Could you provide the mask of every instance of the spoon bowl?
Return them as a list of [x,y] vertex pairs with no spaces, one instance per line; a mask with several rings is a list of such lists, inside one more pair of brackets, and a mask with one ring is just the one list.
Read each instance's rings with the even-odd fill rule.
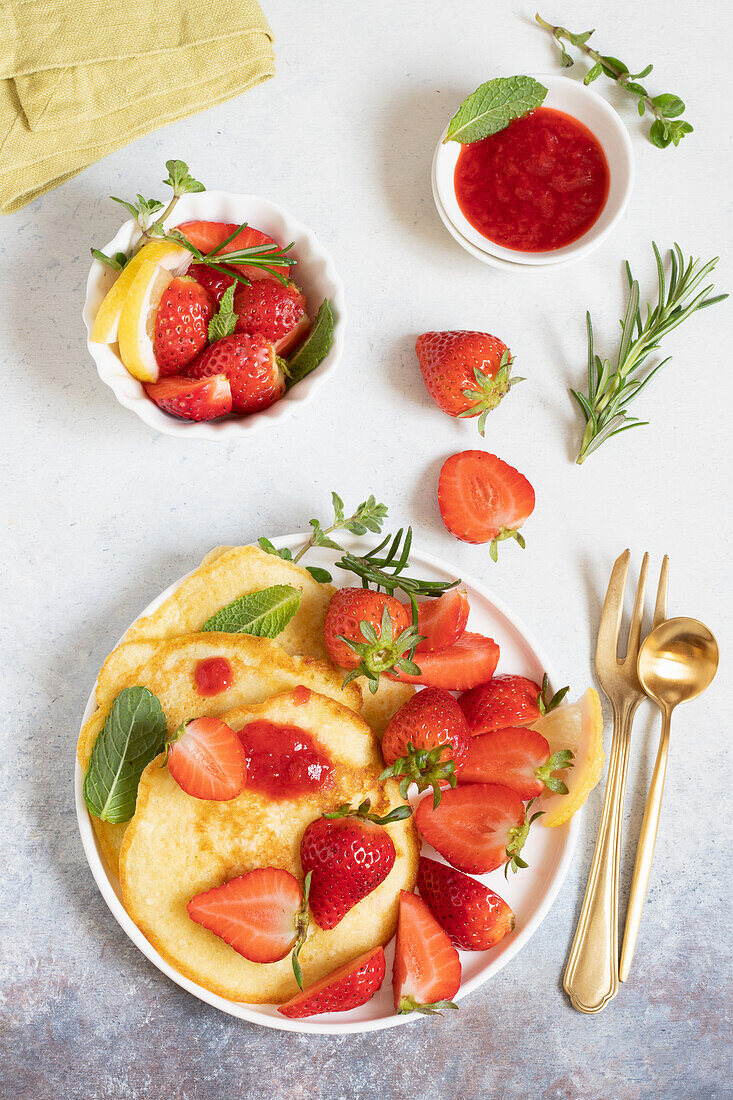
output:
[[638,658],[638,676],[644,691],[663,708],[673,708],[700,695],[712,682],[718,667],[719,653],[717,642],[710,630],[697,620],[686,617],[677,617],[665,621],[651,631],[642,644]]

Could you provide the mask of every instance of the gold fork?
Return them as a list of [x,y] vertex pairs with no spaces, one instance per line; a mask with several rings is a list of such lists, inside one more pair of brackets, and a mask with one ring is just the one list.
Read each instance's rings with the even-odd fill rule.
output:
[[[632,722],[639,704],[645,697],[637,676],[637,660],[640,643],[649,555],[645,553],[642,562],[631,621],[626,654],[621,660],[617,655],[630,553],[628,549],[615,561],[604,602],[596,646],[596,671],[599,681],[613,707],[614,725],[607,784],[598,834],[586,890],[562,985],[575,1008],[586,1013],[598,1013],[617,994],[619,985],[618,944],[618,889],[622,819]],[[654,615],[654,626],[666,618],[668,559],[665,555],[661,569]]]

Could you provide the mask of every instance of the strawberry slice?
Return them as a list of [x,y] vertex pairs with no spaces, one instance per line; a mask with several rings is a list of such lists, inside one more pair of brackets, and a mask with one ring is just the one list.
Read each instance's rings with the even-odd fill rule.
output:
[[472,543],[491,542],[490,555],[495,562],[498,556],[498,542],[510,538],[515,539],[522,548],[525,543],[519,529],[535,508],[535,492],[530,482],[514,468],[494,455],[478,450],[469,450],[450,456],[442,467],[439,479],[438,496],[439,509],[446,528],[460,540]]
[[324,1013],[346,1011],[366,1003],[381,986],[385,973],[385,960],[383,947],[377,946],[338,968],[277,1008],[285,1017],[297,1019]]
[[145,383],[144,388],[147,395],[159,408],[177,417],[195,421],[208,421],[230,413],[232,409],[232,394],[230,384],[226,375],[220,373],[215,375],[197,380],[177,375],[170,376],[156,383]]
[[454,645],[420,654],[417,660],[421,674],[409,673],[401,669],[386,673],[391,678],[404,682],[444,688],[449,691],[464,691],[488,680],[493,674],[499,659],[499,647],[493,640],[477,633],[465,632]]
[[[217,248],[237,230],[237,224],[205,221],[191,221],[180,224],[177,228],[196,248],[205,255]],[[246,248],[280,247],[272,237],[250,226],[245,226],[232,240],[221,249],[222,257],[231,252]],[[237,265],[237,270],[252,281],[275,277],[259,266]],[[283,277],[287,279],[290,266],[277,267]]]
[[283,284],[273,279],[265,280],[261,279],[249,285],[240,284],[235,291],[233,307],[238,317],[235,331],[250,334],[259,334],[273,343],[278,354],[284,356],[294,349],[305,337],[310,329],[311,323],[307,313],[305,297],[297,286],[290,282]]
[[209,294],[219,304],[226,290],[236,281],[233,276],[225,274],[205,264],[193,264],[188,268],[187,275],[195,279]]
[[458,1008],[453,1000],[460,986],[461,976],[461,965],[458,953],[445,932],[433,915],[425,902],[414,894],[403,890],[400,894],[398,923],[393,970],[393,986],[395,1011],[401,1014],[415,1011],[425,1014],[439,1013],[442,1008]]
[[[426,600],[418,604],[418,633],[423,636],[423,640],[417,644],[416,652],[421,653],[450,646],[457,642],[465,631],[469,613],[469,605],[467,593],[453,588],[438,598]],[[411,604],[404,604],[409,620],[413,619]]]
[[502,675],[491,679],[460,696],[459,703],[474,737],[499,729],[528,725],[538,720],[543,712],[540,706],[542,694],[539,684],[525,677],[513,675]]
[[515,925],[514,914],[506,902],[497,894],[481,883],[460,871],[426,857],[420,857],[417,884],[422,897],[441,926],[445,930],[456,947],[466,950],[486,950],[496,945]]
[[297,879],[287,871],[279,868],[267,867],[253,870],[194,897],[187,903],[187,911],[192,920],[213,932],[248,960],[259,963],[270,963],[283,959],[305,938],[307,923],[304,907],[303,892]]
[[173,279],[162,294],[155,319],[154,352],[161,377],[179,374],[208,345],[208,326],[214,311],[214,303],[208,291],[196,280],[187,276]]
[[460,775],[461,783],[497,783],[513,789],[524,800],[535,799],[547,789],[555,793],[566,794],[568,789],[564,782],[552,773],[572,767],[572,752],[563,749],[551,755],[547,740],[537,731],[526,728],[505,728],[480,735],[471,738],[468,755]]
[[231,389],[232,411],[244,415],[266,409],[283,396],[286,384],[282,361],[277,356],[273,345],[261,335],[233,334],[216,341],[205,350],[186,369],[186,375],[197,379],[223,375],[227,377]]
[[499,784],[470,784],[445,791],[438,806],[434,807],[431,799],[423,798],[417,807],[415,821],[420,835],[454,867],[470,873],[487,873],[506,863],[514,871],[527,865],[520,855],[533,818],[527,820],[523,799],[515,792]]
[[236,797],[243,789],[246,765],[244,751],[237,735],[230,727],[217,718],[201,717],[181,724],[167,743],[167,763],[171,775],[184,792],[196,798],[207,800],[226,801]]

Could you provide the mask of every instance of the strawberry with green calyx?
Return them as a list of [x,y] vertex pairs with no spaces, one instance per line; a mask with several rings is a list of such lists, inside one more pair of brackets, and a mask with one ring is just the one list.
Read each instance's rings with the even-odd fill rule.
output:
[[300,851],[303,871],[312,873],[310,888],[310,909],[314,920],[324,931],[334,928],[355,905],[374,890],[387,876],[394,865],[396,854],[394,843],[384,826],[405,819],[412,814],[411,806],[397,806],[384,816],[372,814],[368,798],[355,809],[347,803],[311,822],[303,834]]
[[504,865],[504,875],[508,880],[508,872],[516,873],[520,869],[528,868],[528,863],[521,857],[521,853],[528,836],[531,825],[546,812],[537,810],[530,818],[529,811],[534,798],[527,804],[525,820],[522,825],[514,826],[509,829],[509,840],[506,847],[507,860]]
[[537,705],[541,715],[544,716],[557,707],[565,697],[569,691],[569,685],[565,686],[548,699],[549,685],[549,677],[545,673],[542,683],[542,687],[537,697]]
[[366,677],[371,693],[378,691],[380,674],[396,668],[419,674],[419,669],[409,655],[420,639],[415,626],[409,624],[406,610],[395,597],[368,589],[343,588],[337,591],[330,601],[324,623],[324,641],[332,660],[341,667],[350,670],[344,681],[344,685],[361,675]]
[[434,807],[441,801],[441,784],[454,787],[468,754],[471,737],[469,729],[458,703],[450,693],[439,688],[428,687],[412,696],[395,713],[388,722],[381,746],[383,758],[387,766],[380,779],[392,777],[398,780],[400,792],[405,799],[409,788],[413,781],[420,792],[432,787]]
[[461,695],[458,701],[474,737],[496,730],[530,725],[557,707],[569,690],[567,686],[558,691],[552,698],[548,698],[549,682],[547,675],[544,676],[542,686],[529,678],[513,675],[501,675],[487,680]]
[[557,794],[567,794],[568,788],[561,778],[555,774],[572,767],[573,753],[568,748],[551,754],[547,740],[536,730],[524,727],[510,727],[490,731],[470,738],[470,747],[460,778],[461,783],[499,783],[515,791],[524,799],[537,798],[547,789]]
[[513,360],[505,344],[490,334],[472,331],[426,332],[417,338],[416,351],[424,381],[428,391],[440,408],[451,416],[459,418],[478,418],[478,430],[483,437],[488,413],[497,406],[513,384],[524,379],[510,377]]
[[447,529],[459,540],[471,543],[490,543],[489,553],[492,560],[498,561],[498,543],[508,539],[514,539],[522,549],[526,546],[520,529],[535,508],[535,492],[530,482],[516,469],[493,454],[477,450],[467,450],[450,456],[444,463],[439,476],[438,501],[441,517]]
[[400,892],[398,920],[393,971],[393,991],[395,1010],[398,1014],[413,1012],[429,1015],[440,1014],[442,1009],[457,1009],[453,999],[459,990],[461,978],[461,964],[457,951],[424,900],[405,890]]

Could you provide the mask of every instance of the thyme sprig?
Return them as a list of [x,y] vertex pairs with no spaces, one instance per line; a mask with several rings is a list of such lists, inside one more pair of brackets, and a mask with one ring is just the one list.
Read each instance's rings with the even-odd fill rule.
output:
[[648,423],[628,414],[628,405],[636,398],[671,357],[666,358],[643,375],[642,368],[648,357],[659,348],[662,338],[697,311],[723,301],[729,294],[712,296],[713,283],[700,287],[716,266],[718,257],[708,261],[685,259],[679,245],[675,243],[669,254],[669,276],[665,277],[664,265],[657,244],[652,242],[657,267],[658,289],[656,306],[646,303],[646,320],[641,317],[639,282],[633,277],[628,260],[626,266],[629,289],[627,309],[621,324],[621,338],[615,367],[594,352],[593,330],[590,312],[586,314],[588,341],[588,395],[574,389],[570,391],[580,407],[586,424],[577,461],[580,465],[611,436]]
[[650,64],[638,73],[632,73],[622,60],[609,55],[603,55],[587,44],[594,31],[574,33],[561,26],[554,26],[536,14],[536,21],[554,37],[560,47],[562,67],[571,67],[575,62],[562,43],[564,39],[591,59],[593,64],[586,74],[583,82],[587,86],[602,75],[612,79],[627,92],[636,98],[638,113],[642,118],[647,111],[654,117],[648,134],[655,147],[664,148],[673,143],[676,147],[686,134],[693,132],[692,124],[678,117],[685,112],[685,104],[681,98],[671,93],[663,93],[652,97],[639,82],[652,72],[654,66]]

